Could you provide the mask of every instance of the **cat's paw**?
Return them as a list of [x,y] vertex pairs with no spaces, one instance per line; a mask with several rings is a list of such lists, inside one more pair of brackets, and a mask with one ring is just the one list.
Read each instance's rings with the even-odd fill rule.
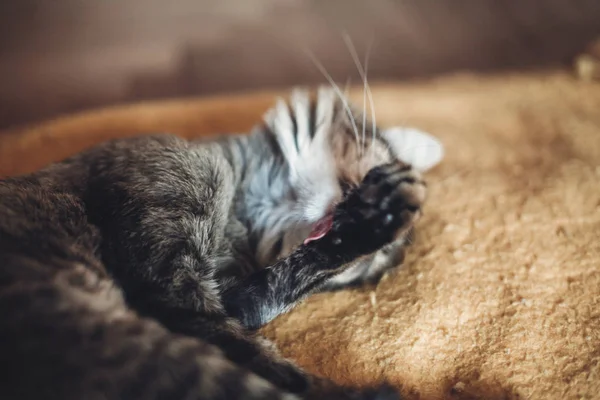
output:
[[324,238],[323,244],[327,244],[330,250],[350,259],[373,253],[401,236],[406,235],[420,214],[426,194],[426,186],[419,173],[408,165],[397,163],[392,163],[373,168],[366,176],[360,186],[353,191],[335,210],[332,228]]
[[281,389],[291,393],[302,393],[308,390],[310,384],[308,376],[299,368],[288,360],[278,357],[267,356],[262,354],[250,362],[247,366],[255,373],[261,376],[273,384]]

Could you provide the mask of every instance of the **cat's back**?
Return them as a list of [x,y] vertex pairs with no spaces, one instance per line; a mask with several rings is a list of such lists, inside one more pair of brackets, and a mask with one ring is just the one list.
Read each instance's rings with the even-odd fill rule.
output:
[[0,256],[7,258],[11,253],[42,259],[50,257],[67,258],[89,263],[89,259],[98,256],[102,229],[106,222],[135,221],[139,215],[156,213],[160,214],[165,207],[174,210],[173,218],[197,214],[211,195],[224,187],[222,178],[229,173],[227,164],[218,153],[218,149],[210,144],[196,145],[173,135],[161,134],[113,140],[96,146],[32,174],[0,180]]

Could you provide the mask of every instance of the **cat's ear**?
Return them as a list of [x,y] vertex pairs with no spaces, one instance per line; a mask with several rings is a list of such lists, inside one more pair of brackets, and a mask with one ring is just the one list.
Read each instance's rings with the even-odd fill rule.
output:
[[390,128],[381,130],[381,134],[383,138],[389,145],[392,151],[399,160],[403,162],[411,165],[416,169],[423,172],[432,168],[438,164],[442,159],[444,155],[444,149],[442,143],[437,139],[431,135],[418,129],[407,127],[392,127]]

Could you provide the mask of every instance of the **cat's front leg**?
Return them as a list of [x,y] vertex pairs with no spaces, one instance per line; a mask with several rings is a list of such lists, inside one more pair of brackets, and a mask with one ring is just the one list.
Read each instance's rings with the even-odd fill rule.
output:
[[340,273],[352,262],[362,257],[373,253],[401,236],[406,235],[420,214],[420,210],[425,198],[426,188],[418,173],[409,166],[397,162],[376,167],[369,172],[359,187],[335,208],[331,229],[321,238],[302,245],[287,257],[280,260],[273,265],[251,275],[245,280],[225,291],[223,297],[227,313],[241,321],[247,328],[256,329],[293,307],[297,302],[318,289],[328,280]]
[[367,285],[377,285],[386,273],[399,267],[402,263],[404,259],[406,250],[411,240],[409,239],[413,231],[412,229],[407,235],[385,246],[370,256],[359,259],[341,273],[335,276],[326,282],[321,289],[321,291],[335,291],[361,287]]

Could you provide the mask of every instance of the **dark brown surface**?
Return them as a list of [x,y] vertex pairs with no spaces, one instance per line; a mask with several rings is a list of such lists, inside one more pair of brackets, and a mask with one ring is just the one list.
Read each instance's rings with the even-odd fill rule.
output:
[[370,75],[374,80],[403,79],[462,69],[486,70],[501,68],[517,68],[567,62],[593,38],[600,34],[600,1],[594,0],[317,0],[181,0],[169,3],[162,0],[121,0],[117,1],[69,0],[20,0],[0,2],[0,128],[94,106],[151,98],[175,97],[308,83],[322,82],[323,78],[301,49],[306,46],[311,49],[336,79],[343,82],[350,76],[358,79],[352,60],[341,38],[341,32],[346,29],[363,55],[371,36],[375,39],[370,65]]

